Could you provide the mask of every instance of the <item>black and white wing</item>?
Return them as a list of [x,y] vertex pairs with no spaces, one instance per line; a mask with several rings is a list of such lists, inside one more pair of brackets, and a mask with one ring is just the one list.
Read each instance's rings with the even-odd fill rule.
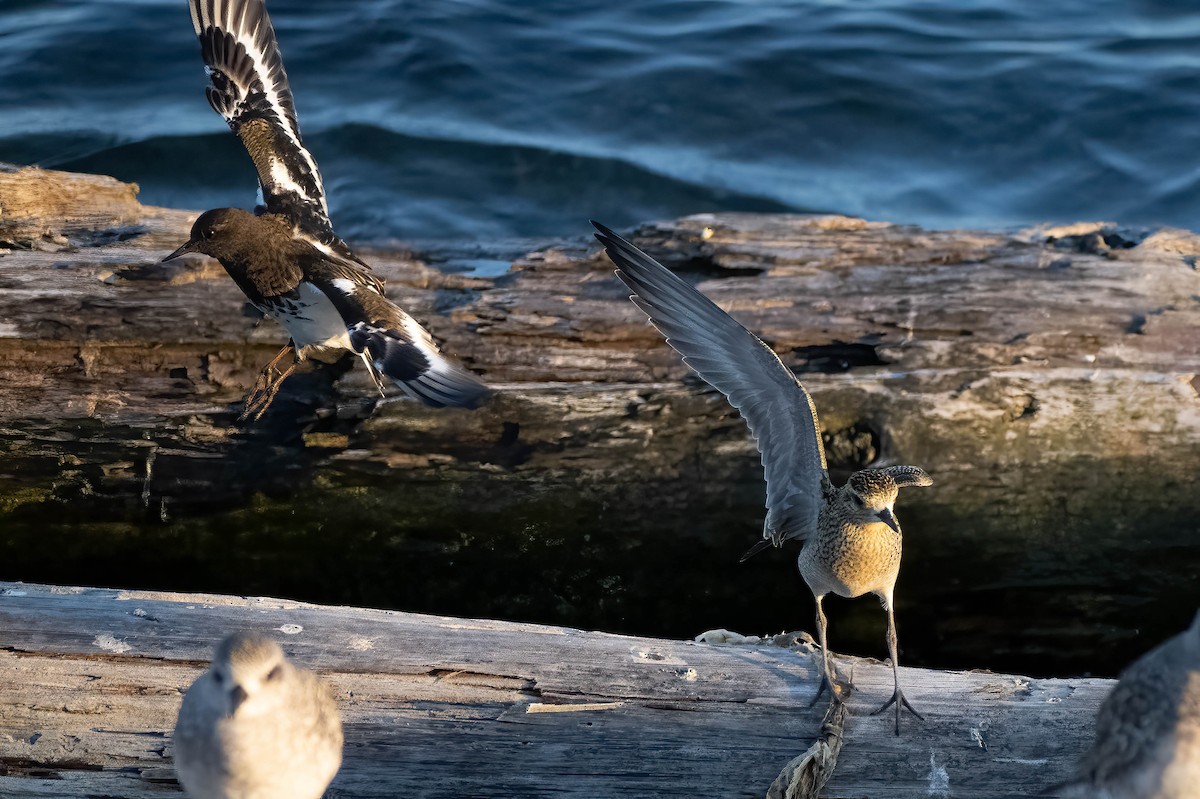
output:
[[266,211],[287,218],[299,234],[311,239],[317,248],[356,260],[350,250],[333,232],[322,182],[314,157],[304,146],[297,121],[294,102],[275,35],[263,0],[189,0],[193,25],[199,40],[210,83],[205,92],[211,107],[224,118],[244,144],[257,170]]
[[822,487],[826,478],[826,463],[814,405],[807,391],[767,345],[684,280],[603,225],[595,222],[596,236],[618,268],[616,274],[635,294],[630,298],[644,312],[691,369],[726,396],[744,418],[756,440],[761,456],[767,487],[764,544],[808,537],[814,531],[823,498]]
[[331,259],[323,259],[305,270],[308,279],[330,299],[347,325],[351,346],[376,374],[389,378],[408,395],[433,407],[478,407],[491,393],[490,389],[472,373],[448,358],[441,352],[428,332],[413,318],[385,297],[379,280],[352,265]]

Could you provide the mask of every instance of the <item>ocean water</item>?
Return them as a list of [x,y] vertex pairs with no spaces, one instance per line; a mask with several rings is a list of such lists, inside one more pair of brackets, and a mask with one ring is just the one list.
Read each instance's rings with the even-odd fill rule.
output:
[[[271,0],[271,11],[296,98],[302,130],[323,171],[336,228],[351,241],[493,240],[585,235],[589,216],[617,226],[708,210],[816,210],[934,226],[1015,226],[1032,222],[1105,218],[1124,223],[1199,226],[1200,5],[1163,0],[582,0]],[[249,159],[203,98],[204,76],[184,0],[1,0],[0,22],[0,160],[106,173],[141,184],[144,202],[190,208],[254,204],[255,182]]]

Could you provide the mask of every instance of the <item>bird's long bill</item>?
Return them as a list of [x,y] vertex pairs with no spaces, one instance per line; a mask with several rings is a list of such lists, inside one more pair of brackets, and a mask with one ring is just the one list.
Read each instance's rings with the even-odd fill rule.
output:
[[895,532],[900,533],[900,528],[891,510],[886,507],[878,512],[879,519],[889,526]]
[[174,251],[162,259],[161,262],[165,262],[170,261],[183,255],[189,253],[196,252],[196,240],[189,240]]

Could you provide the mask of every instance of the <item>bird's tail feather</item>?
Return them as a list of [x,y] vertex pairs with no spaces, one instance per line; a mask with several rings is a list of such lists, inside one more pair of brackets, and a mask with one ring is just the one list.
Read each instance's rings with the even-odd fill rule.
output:
[[411,332],[361,322],[349,328],[351,344],[358,353],[366,353],[374,370],[393,381],[406,394],[433,407],[455,407],[476,408],[490,395],[491,390],[471,372],[450,361],[425,340],[424,336],[414,337]]

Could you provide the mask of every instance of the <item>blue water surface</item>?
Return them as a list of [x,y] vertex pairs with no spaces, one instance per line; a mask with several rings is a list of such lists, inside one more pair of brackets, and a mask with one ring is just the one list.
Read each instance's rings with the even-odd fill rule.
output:
[[[295,94],[301,126],[325,176],[335,226],[350,241],[499,239],[586,234],[589,216],[617,226],[708,210],[819,210],[935,226],[1012,226],[1032,222],[1104,218],[1124,223],[1199,227],[1200,6],[1162,0],[606,0],[272,0],[269,4]],[[0,160],[106,173],[141,184],[145,202],[191,208],[254,204],[254,174],[246,154],[203,98],[205,80],[185,0],[1,0],[0,5]]]

